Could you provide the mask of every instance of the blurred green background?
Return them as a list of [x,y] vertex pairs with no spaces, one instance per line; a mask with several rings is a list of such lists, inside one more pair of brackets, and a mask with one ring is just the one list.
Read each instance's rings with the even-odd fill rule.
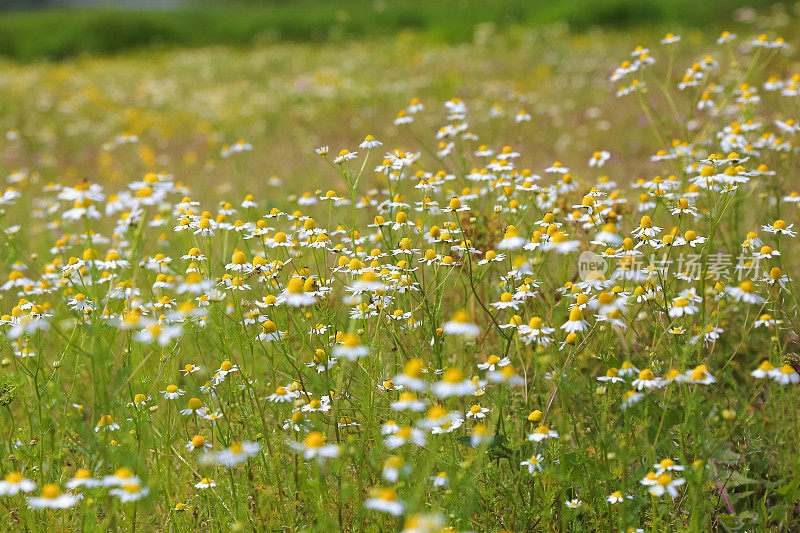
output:
[[[265,0],[258,1],[158,0],[124,0],[112,3],[89,0],[0,0],[0,56],[22,61],[42,59],[59,60],[82,54],[110,54],[143,47],[202,46],[217,44],[244,46],[274,42],[324,42],[374,38],[412,30],[422,39],[450,43],[471,41],[478,25],[490,23],[499,28],[540,25],[563,21],[573,31],[583,31],[595,26],[618,29],[650,25],[660,27],[703,27],[737,23],[748,16],[747,7],[762,11],[776,4],[775,0]],[[798,13],[792,2],[778,2],[790,7],[789,12]]]

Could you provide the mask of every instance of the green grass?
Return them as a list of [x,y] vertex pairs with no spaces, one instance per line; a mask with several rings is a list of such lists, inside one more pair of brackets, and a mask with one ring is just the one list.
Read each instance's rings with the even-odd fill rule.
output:
[[773,0],[709,0],[702,2],[687,0],[579,0],[556,2],[537,0],[510,0],[491,2],[480,0],[447,0],[439,2],[412,0],[383,1],[349,0],[342,2],[308,0],[286,3],[273,1],[242,4],[195,4],[175,10],[62,9],[7,13],[0,17],[0,54],[16,60],[52,59],[59,60],[81,54],[111,54],[135,48],[159,45],[196,47],[216,44],[249,45],[255,42],[293,41],[306,42],[334,41],[351,38],[374,38],[409,30],[423,32],[428,38],[446,42],[471,41],[477,25],[490,21],[501,28],[517,25],[528,26],[564,21],[573,29],[582,30],[595,26],[622,28],[645,24],[676,24],[703,27],[709,24],[730,21],[736,8],[746,5],[757,7],[774,4]]

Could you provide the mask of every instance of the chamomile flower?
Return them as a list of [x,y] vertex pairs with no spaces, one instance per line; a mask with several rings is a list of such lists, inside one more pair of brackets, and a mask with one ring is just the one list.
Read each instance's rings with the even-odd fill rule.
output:
[[527,436],[527,440],[535,442],[540,442],[543,440],[549,439],[558,438],[558,433],[545,425],[540,425],[535,431]]
[[358,156],[358,152],[351,152],[346,149],[342,149],[336,157],[334,158],[333,162],[337,164],[342,164],[346,162],[350,161],[354,159]]
[[424,410],[427,404],[427,402],[418,398],[417,394],[410,392],[403,392],[400,396],[398,400],[391,403],[390,406],[394,411],[409,411],[420,412]]
[[201,417],[205,415],[207,411],[207,408],[203,406],[202,401],[198,398],[191,398],[187,403],[187,407],[179,412],[184,416],[196,415]]
[[339,446],[332,444],[327,444],[327,439],[320,431],[311,431],[302,443],[298,442],[290,441],[288,445],[298,453],[302,454],[305,459],[315,459],[319,462],[323,462],[325,459],[338,457],[339,453]]
[[418,446],[424,446],[427,441],[425,435],[421,430],[407,426],[403,426],[398,428],[393,432],[385,437],[384,442],[385,446],[390,450],[402,446],[407,443],[412,443]]
[[716,378],[710,374],[706,365],[702,364],[693,369],[686,371],[680,380],[687,383],[708,385],[716,382]]
[[580,241],[576,240],[570,240],[567,234],[561,231],[556,231],[550,238],[550,240],[545,243],[541,247],[543,251],[555,251],[556,253],[565,254],[578,250],[580,246]]
[[177,387],[176,385],[170,383],[165,390],[160,391],[164,398],[169,400],[173,400],[178,398],[186,393],[186,391]]
[[501,253],[498,253],[493,250],[487,250],[485,253],[484,258],[478,261],[477,264],[481,266],[494,262],[503,262],[505,259],[505,255]]
[[662,45],[663,44],[672,44],[677,42],[681,40],[681,37],[672,33],[667,33],[664,38],[660,41]]
[[631,390],[627,391],[623,394],[621,405],[623,409],[625,409],[638,402],[644,397],[644,394],[640,393]]
[[204,436],[200,435],[195,435],[185,446],[187,450],[192,451],[206,451],[212,448],[212,444],[206,440]]
[[674,299],[668,313],[671,318],[676,318],[693,315],[699,311],[699,308],[688,299],[684,297],[679,297]]
[[274,393],[270,394],[267,398],[268,401],[277,403],[290,402],[299,397],[300,395],[299,391],[294,390],[281,386],[276,388]]
[[633,380],[632,385],[634,387],[638,390],[658,388],[663,386],[663,379],[656,377],[652,370],[648,369],[640,371],[637,378]]
[[768,360],[764,360],[756,369],[750,372],[750,375],[758,379],[762,379],[768,377],[770,377],[775,370],[775,368]]
[[290,306],[295,307],[310,306],[316,304],[318,299],[314,292],[307,290],[309,287],[309,280],[314,281],[310,278],[304,280],[299,277],[292,277],[284,290],[281,294],[280,300]]
[[340,344],[334,347],[332,351],[332,356],[339,358],[345,358],[354,361],[360,358],[365,357],[369,354],[369,348],[361,344],[361,339],[359,335],[355,333],[346,333],[341,336]]
[[105,476],[101,480],[103,487],[119,487],[128,484],[139,484],[139,478],[133,474],[131,470],[125,467],[121,467],[116,470],[113,475]]
[[633,495],[625,495],[620,491],[615,491],[606,498],[606,501],[611,504],[615,504],[623,502],[627,499],[633,499]]
[[261,445],[253,442],[244,441],[233,443],[227,448],[215,453],[207,453],[202,456],[202,462],[231,467],[244,462],[253,457],[260,451]]
[[612,367],[607,370],[605,375],[597,377],[597,381],[604,382],[616,383],[625,381],[623,377],[620,377],[619,372],[617,368]]
[[408,475],[412,469],[408,466],[402,456],[394,455],[388,458],[384,463],[382,474],[383,479],[391,483],[395,483],[399,479],[401,475]]
[[473,393],[477,388],[471,380],[465,379],[462,371],[456,367],[451,367],[444,372],[442,376],[442,380],[433,384],[430,389],[435,395],[441,398],[445,398],[453,396],[464,396]]
[[117,488],[110,489],[109,494],[118,497],[122,503],[133,502],[141,500],[149,494],[149,488],[141,486],[138,482],[130,482],[132,483],[127,483]]
[[501,250],[512,250],[521,248],[526,242],[525,238],[520,236],[515,226],[511,225],[506,228],[506,229],[502,240],[498,243],[497,248]]
[[742,302],[750,304],[760,304],[766,301],[762,297],[755,293],[755,286],[752,281],[745,280],[736,287],[726,287],[726,292],[738,302]]
[[800,383],[800,376],[793,366],[784,363],[780,368],[773,370],[770,376],[774,381],[780,385],[787,385]]
[[92,477],[91,472],[87,469],[79,469],[70,480],[67,481],[66,486],[68,489],[73,490],[80,487],[94,488],[102,485],[101,481]]
[[604,151],[595,151],[590,158],[588,163],[589,167],[601,167],[610,159],[611,155],[609,151],[602,150]]
[[258,339],[264,342],[271,342],[279,340],[283,338],[286,332],[279,330],[276,324],[271,320],[267,319],[262,322],[261,327],[261,332],[257,336]]
[[393,378],[394,383],[404,386],[413,391],[422,391],[427,389],[428,385],[427,381],[422,378],[425,367],[424,362],[418,358],[411,358],[404,366],[403,372]]
[[23,473],[17,472],[10,472],[0,483],[0,495],[8,496],[12,496],[22,492],[32,492],[36,487],[36,483],[24,477]]
[[584,315],[580,307],[576,306],[570,310],[568,321],[564,323],[561,327],[567,333],[576,333],[584,331],[590,328],[588,322],[584,319]]
[[488,408],[484,407],[479,404],[473,404],[467,411],[465,416],[469,419],[481,419],[485,418],[490,411]]
[[499,301],[490,303],[490,305],[496,309],[516,309],[520,306],[520,302],[514,299],[513,295],[509,292],[506,291],[501,294]]
[[480,331],[480,327],[476,324],[470,321],[469,316],[464,310],[459,310],[454,314],[452,319],[443,325],[443,330],[445,334],[452,335],[459,335],[470,338],[479,336]]
[[684,470],[684,466],[677,464],[672,458],[667,458],[653,465],[653,467],[655,470],[655,475],[657,476],[665,472],[679,472]]
[[115,431],[121,427],[116,423],[111,415],[102,415],[94,429],[95,432],[106,431]]
[[377,140],[371,135],[367,135],[364,140],[359,146],[359,148],[369,150],[380,146],[384,144]]
[[541,472],[543,468],[542,466],[543,456],[540,454],[536,454],[525,460],[520,463],[521,466],[525,466],[530,474],[532,474],[537,471]]
[[186,364],[181,371],[184,377],[201,370],[201,367],[196,365],[190,364]]
[[394,489],[390,488],[385,488],[378,490],[374,497],[367,499],[364,504],[365,508],[378,511],[385,512],[394,516],[398,516],[402,514],[405,508],[405,505],[403,501],[398,499],[397,495]]
[[198,482],[194,484],[194,487],[199,490],[203,490],[215,487],[217,486],[217,483],[210,478],[204,477]]
[[506,357],[501,358],[496,355],[490,355],[484,363],[478,363],[477,367],[482,370],[495,371],[499,367],[505,366],[510,364],[510,359]]
[[685,479],[681,478],[677,478],[673,479],[668,473],[663,473],[656,476],[655,483],[648,488],[648,492],[654,496],[659,497],[665,494],[667,494],[673,498],[678,497],[678,492],[677,488],[685,483]]
[[61,492],[60,488],[55,484],[48,484],[43,486],[39,497],[31,497],[27,498],[28,506],[33,509],[45,508],[50,509],[65,509],[76,505],[81,498],[80,495],[74,495]]
[[772,225],[766,225],[762,226],[762,230],[771,233],[778,235],[783,235],[791,237],[795,237],[797,235],[795,231],[792,230],[794,224],[787,224],[784,220],[780,219],[775,221]]

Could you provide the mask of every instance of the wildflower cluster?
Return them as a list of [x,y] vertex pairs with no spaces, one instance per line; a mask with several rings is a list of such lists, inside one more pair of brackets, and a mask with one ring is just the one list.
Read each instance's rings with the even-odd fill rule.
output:
[[[702,528],[723,514],[740,523],[787,524],[797,518],[780,515],[775,499],[798,497],[791,441],[800,429],[793,403],[799,381],[795,280],[798,205],[796,113],[800,73],[795,62],[772,76],[766,67],[788,61],[786,42],[761,36],[747,42],[726,31],[714,51],[676,74],[671,68],[680,37],[669,33],[654,52],[639,46],[609,74],[623,105],[640,106],[657,143],[639,174],[630,175],[621,155],[601,147],[567,161],[542,161],[475,128],[469,102],[455,97],[441,106],[415,99],[397,113],[393,127],[429,141],[408,149],[368,135],[356,147],[316,149],[327,187],[286,198],[260,198],[239,190],[212,204],[168,171],[148,173],[118,188],[85,179],[42,181],[25,172],[9,173],[4,194],[2,300],[3,404],[8,418],[0,497],[17,521],[35,524],[38,509],[79,508],[78,515],[135,522],[138,501],[187,524],[279,523],[288,528],[349,529],[365,523],[404,531],[485,530],[500,526],[524,530],[577,523],[587,528]],[[259,148],[242,139],[221,149],[220,159],[246,158]],[[507,122],[510,130],[533,119],[523,108],[509,118],[493,106],[490,118]],[[738,257],[736,278],[718,269],[715,257]],[[134,134],[108,140],[105,150],[140,141]],[[762,516],[745,512],[765,500]],[[672,270],[642,259],[656,256]],[[691,267],[677,259],[691,252]],[[437,121],[432,132],[420,123]]]

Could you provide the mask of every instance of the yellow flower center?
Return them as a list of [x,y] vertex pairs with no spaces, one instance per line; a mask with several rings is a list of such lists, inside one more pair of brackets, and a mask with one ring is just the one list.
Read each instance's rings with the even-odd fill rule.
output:
[[198,398],[192,398],[187,402],[187,407],[192,410],[196,410],[201,408],[202,406],[202,401]]
[[654,379],[655,377],[654,373],[649,369],[643,369],[639,374],[639,379],[642,380],[649,381]]
[[397,469],[403,466],[404,462],[403,458],[400,456],[392,456],[387,459],[386,463],[389,467]]
[[389,488],[385,488],[380,491],[379,496],[381,500],[393,502],[398,498],[394,489]]
[[447,415],[447,410],[443,407],[439,405],[435,405],[430,408],[427,414],[427,418],[431,420],[437,420]]
[[61,494],[60,488],[55,484],[46,484],[42,489],[41,494],[42,498],[50,499],[54,499],[58,498]]
[[139,492],[141,490],[141,486],[137,483],[129,483],[131,484],[126,484],[122,487],[123,489],[124,490],[130,494],[134,494]]
[[421,376],[424,365],[423,361],[418,358],[413,358],[406,363],[404,367],[404,375],[415,378]]
[[320,448],[325,444],[326,440],[325,436],[321,432],[315,431],[310,432],[305,441],[305,446],[308,448]]
[[6,474],[5,481],[10,484],[15,484],[21,482],[24,478],[24,476],[19,472],[12,472],[7,475]]
[[464,379],[463,373],[460,369],[456,368],[450,368],[444,372],[443,377],[444,382],[452,384],[461,383]]
[[287,291],[291,294],[300,294],[304,293],[304,280],[298,277],[294,277],[289,280],[287,287]]
[[598,302],[602,305],[609,305],[614,302],[615,298],[615,297],[612,293],[606,292],[602,292],[598,297]]
[[753,293],[755,289],[754,285],[752,281],[747,280],[740,283],[739,288],[741,290],[747,293]]
[[702,380],[706,378],[706,370],[700,367],[697,367],[692,371],[690,375],[691,379],[696,380]]
[[117,469],[114,475],[114,477],[121,479],[127,479],[132,478],[133,474],[129,469],[125,467],[120,467],[122,468]]
[[454,314],[452,319],[454,322],[463,323],[468,323],[469,321],[469,317],[465,310],[459,310]]
[[341,341],[342,345],[348,348],[354,348],[360,346],[360,338],[358,334],[352,333],[348,333],[343,335]]

